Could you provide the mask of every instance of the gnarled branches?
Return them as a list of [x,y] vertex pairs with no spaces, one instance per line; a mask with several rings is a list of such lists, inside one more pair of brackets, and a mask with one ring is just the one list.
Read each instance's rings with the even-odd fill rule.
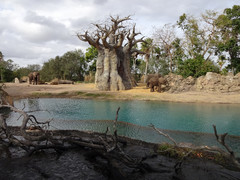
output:
[[[135,25],[131,28],[127,27],[127,25],[124,25],[124,22],[131,20],[130,16],[129,16],[122,18],[121,19],[118,15],[115,19],[113,16],[110,16],[110,22],[111,23],[102,25],[100,24],[94,24],[94,25],[96,29],[94,30],[92,35],[89,35],[88,31],[87,31],[83,34],[77,33],[78,38],[83,41],[85,41],[97,48],[105,47],[106,48],[112,48],[127,47],[129,50],[139,42],[143,42],[143,38],[137,39],[136,40],[136,36],[140,35],[140,32],[136,33],[135,29]],[[125,45],[123,44],[125,41]]]

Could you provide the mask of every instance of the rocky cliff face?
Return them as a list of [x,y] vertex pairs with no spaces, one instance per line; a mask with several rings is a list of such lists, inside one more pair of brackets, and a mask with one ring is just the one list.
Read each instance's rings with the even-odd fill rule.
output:
[[192,77],[184,78],[181,75],[171,74],[165,76],[169,84],[169,86],[166,90],[171,93],[176,93],[190,91],[194,91],[215,92],[219,92],[223,93],[234,92],[240,92],[240,73],[239,73],[234,76],[231,72],[227,75],[226,76],[211,72],[209,72],[204,76],[202,76],[196,79]]

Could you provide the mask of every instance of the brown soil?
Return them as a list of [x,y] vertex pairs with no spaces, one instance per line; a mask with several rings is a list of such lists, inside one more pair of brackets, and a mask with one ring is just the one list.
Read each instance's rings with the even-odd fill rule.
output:
[[140,84],[136,87],[130,90],[114,92],[106,92],[100,91],[96,89],[94,84],[90,83],[88,84],[82,83],[71,85],[73,84],[49,85],[31,85],[24,83],[20,84],[10,83],[6,83],[6,87],[5,89],[9,94],[15,98],[34,97],[61,97],[84,98],[95,98],[108,99],[131,100],[150,100],[165,101],[178,102],[182,102],[213,103],[223,103],[240,104],[240,93],[219,93],[213,92],[209,93],[203,92],[187,92],[174,94],[166,92],[162,93],[154,92],[150,92],[150,90],[146,88],[145,84]]

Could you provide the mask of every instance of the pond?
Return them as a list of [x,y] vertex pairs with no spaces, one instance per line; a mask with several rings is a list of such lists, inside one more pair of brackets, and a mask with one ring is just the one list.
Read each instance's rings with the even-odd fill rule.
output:
[[[26,111],[37,111],[31,113],[41,120],[54,118],[51,124],[51,129],[72,129],[105,132],[107,126],[113,127],[113,120],[115,119],[117,108],[120,107],[118,119],[118,132],[123,135],[151,142],[158,142],[163,140],[163,137],[161,137],[157,134],[148,126],[152,124],[171,135],[178,141],[190,142],[199,145],[217,145],[213,132],[212,124],[215,124],[219,134],[227,132],[229,133],[228,139],[233,147],[240,150],[240,106],[231,104],[204,104],[182,103],[143,101],[117,101],[97,100],[75,99],[47,98],[41,98],[37,99],[22,99],[14,102],[15,106],[22,109],[24,106]],[[9,118],[8,123],[11,125],[19,125],[21,121],[16,121],[17,114],[12,113]]]

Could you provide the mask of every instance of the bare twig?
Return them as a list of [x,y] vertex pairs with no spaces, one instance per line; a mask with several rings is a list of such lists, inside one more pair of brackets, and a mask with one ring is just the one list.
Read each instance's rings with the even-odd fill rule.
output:
[[234,151],[225,143],[225,139],[228,134],[229,133],[225,133],[221,135],[220,134],[220,138],[217,132],[216,126],[214,125],[213,124],[214,133],[217,140],[217,142],[218,142],[226,149],[230,156],[232,160],[238,168],[240,168],[240,164],[236,158],[235,155]]
[[158,134],[162,135],[167,138],[172,142],[173,142],[174,145],[177,146],[177,144],[175,140],[167,134],[164,133],[158,129],[152,124],[148,125],[153,128]]
[[220,135],[220,139],[218,134],[217,131],[216,127],[217,126],[213,125],[214,133],[217,140],[221,145],[225,147],[225,149],[229,152],[231,156],[235,158],[235,155],[231,148],[225,143],[225,137],[226,137],[228,133],[223,133],[225,134]]
[[116,115],[113,128],[115,133],[115,131],[117,131],[116,125],[117,126],[118,115],[120,108],[119,106],[116,112]]

